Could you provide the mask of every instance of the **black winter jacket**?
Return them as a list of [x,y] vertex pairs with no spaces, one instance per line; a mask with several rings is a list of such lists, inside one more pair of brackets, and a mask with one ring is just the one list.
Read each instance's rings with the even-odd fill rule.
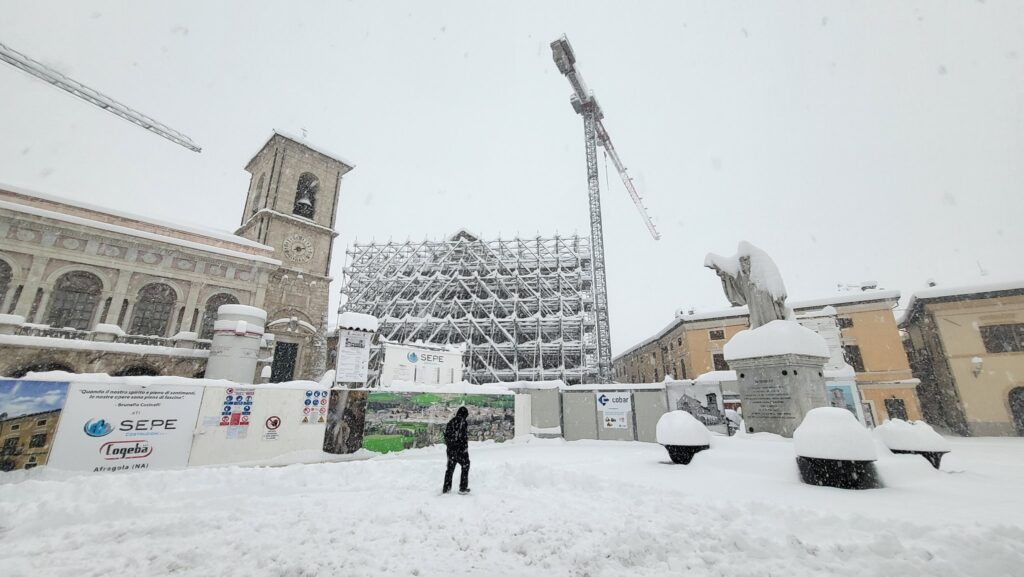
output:
[[468,411],[465,407],[460,407],[455,415],[447,424],[444,433],[444,439],[448,452],[455,453],[468,451],[468,425],[467,423]]

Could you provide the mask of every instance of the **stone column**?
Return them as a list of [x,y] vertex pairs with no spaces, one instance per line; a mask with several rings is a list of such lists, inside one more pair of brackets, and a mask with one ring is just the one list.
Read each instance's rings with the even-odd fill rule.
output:
[[[128,297],[127,293],[131,278],[133,272],[129,271],[121,270],[118,275],[111,293],[112,302],[111,307],[111,312],[108,313],[107,324],[112,324],[119,325],[118,321],[124,302]],[[127,331],[127,327],[130,322],[130,306],[126,312],[121,329]]]
[[[197,305],[201,290],[205,287],[205,283],[191,282],[189,287],[184,306],[186,311],[183,316],[181,326],[177,328],[179,332],[191,329],[193,317],[196,317]],[[200,326],[197,320],[196,328]],[[201,315],[202,311],[197,314]]]
[[[33,258],[32,263],[24,281],[21,296],[14,312],[14,314],[27,317],[35,298],[38,289],[41,285],[44,272],[49,259],[45,256],[35,255]],[[34,322],[33,319],[26,319],[30,322]]]
[[43,290],[39,305],[34,318],[29,320],[30,322],[39,323],[47,319],[46,313],[49,305],[49,301],[52,295],[52,288],[43,284],[42,289]]

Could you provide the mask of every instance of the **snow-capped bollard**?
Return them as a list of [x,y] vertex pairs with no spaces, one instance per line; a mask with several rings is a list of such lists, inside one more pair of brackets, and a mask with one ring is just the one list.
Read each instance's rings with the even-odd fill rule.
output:
[[807,484],[848,489],[866,489],[882,487],[874,463],[877,457],[874,441],[870,433],[857,420],[853,413],[845,409],[830,407],[820,407],[809,411],[801,424],[793,434],[794,446],[801,478]]
[[217,319],[214,324],[214,332],[204,378],[226,379],[239,383],[254,383],[267,313],[261,309],[249,306],[232,304],[218,307]]
[[665,413],[659,420],[656,427],[656,438],[658,443],[665,446],[673,463],[688,465],[696,453],[710,448],[710,434],[706,427],[688,412],[678,410]]
[[933,430],[931,426],[922,421],[909,422],[899,419],[891,419],[875,429],[875,433],[893,453],[902,454],[915,454],[923,456],[935,469],[939,469],[942,457],[951,450],[947,440]]

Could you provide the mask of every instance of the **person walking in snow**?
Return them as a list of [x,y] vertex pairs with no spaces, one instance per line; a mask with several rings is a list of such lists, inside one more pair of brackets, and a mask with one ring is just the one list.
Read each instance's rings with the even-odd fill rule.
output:
[[463,406],[458,409],[455,416],[447,423],[444,433],[444,439],[447,449],[447,466],[444,479],[443,493],[449,493],[451,489],[454,471],[457,464],[461,467],[461,472],[459,492],[463,494],[469,493],[468,480],[470,462],[468,452],[468,427],[467,423],[468,409]]

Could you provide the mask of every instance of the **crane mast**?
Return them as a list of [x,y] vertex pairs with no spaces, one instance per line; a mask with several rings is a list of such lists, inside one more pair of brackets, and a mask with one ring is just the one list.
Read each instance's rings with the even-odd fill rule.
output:
[[593,274],[597,328],[598,358],[598,379],[608,382],[611,378],[611,356],[610,327],[607,302],[607,286],[597,156],[597,145],[600,144],[611,158],[626,188],[652,236],[657,241],[660,237],[643,204],[642,200],[618,155],[602,122],[603,113],[593,93],[588,90],[582,77],[575,66],[575,55],[565,35],[551,43],[553,59],[559,70],[569,81],[573,89],[570,101],[575,111],[583,117],[587,168],[588,191],[593,263]]

